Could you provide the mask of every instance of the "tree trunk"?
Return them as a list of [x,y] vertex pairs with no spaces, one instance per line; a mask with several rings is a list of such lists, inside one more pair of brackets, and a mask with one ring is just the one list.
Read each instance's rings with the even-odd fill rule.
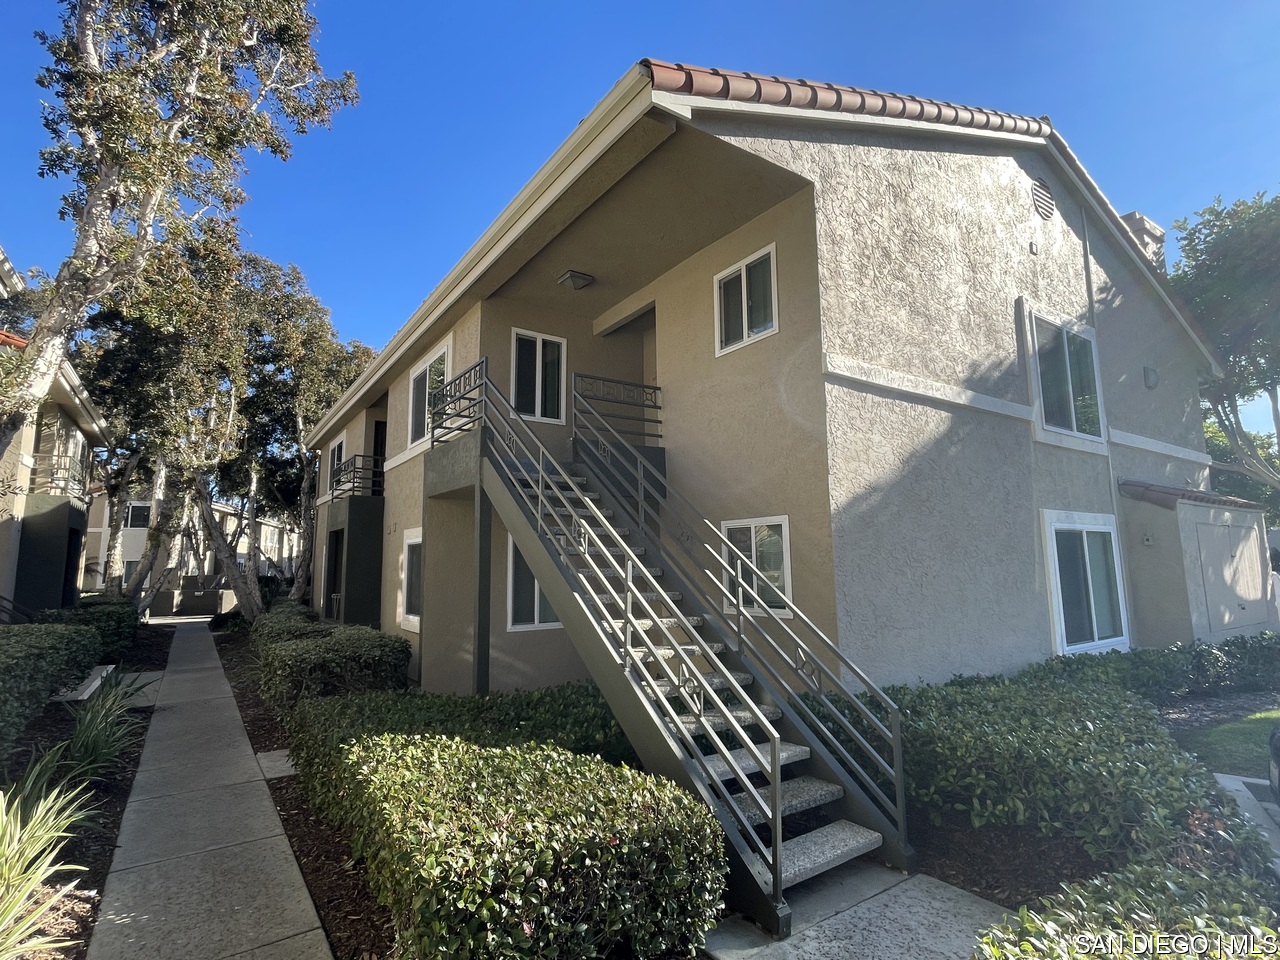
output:
[[189,494],[184,496],[180,522],[173,526],[173,532],[168,534],[162,546],[166,554],[167,560],[166,566],[159,576],[153,578],[152,584],[139,599],[137,605],[140,612],[148,610],[160,592],[165,589],[172,575],[180,567],[184,552],[180,542],[177,550],[174,549],[174,541],[189,524],[191,511],[191,498]]
[[318,459],[316,454],[304,453],[304,471],[301,489],[299,549],[294,572],[295,581],[289,595],[290,599],[301,600],[308,595],[311,583],[311,574],[316,522],[315,512],[316,492],[315,488],[318,471]]
[[168,482],[168,468],[163,456],[156,459],[152,498],[152,513],[148,530],[146,550],[141,558],[132,578],[124,585],[123,592],[126,597],[137,600],[162,550],[171,550],[173,540],[180,530],[177,520],[176,506],[177,492]]
[[248,623],[253,623],[265,610],[255,576],[249,583],[244,572],[239,569],[235,552],[219,524],[213,509],[212,496],[207,478],[199,475],[193,485],[193,493],[209,540],[237,599],[240,611]]
[[123,597],[123,577],[122,538],[129,497],[129,485],[143,454],[139,451],[131,455],[119,470],[120,476],[115,482],[115,493],[108,505],[108,540],[103,563],[104,591],[107,596],[117,599]]

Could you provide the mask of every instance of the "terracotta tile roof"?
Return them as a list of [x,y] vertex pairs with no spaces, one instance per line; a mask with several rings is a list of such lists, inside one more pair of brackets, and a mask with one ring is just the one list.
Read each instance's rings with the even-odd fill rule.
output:
[[1122,478],[1117,482],[1122,495],[1133,499],[1146,501],[1167,509],[1175,509],[1178,501],[1186,501],[1227,508],[1258,510],[1265,509],[1262,505],[1255,502],[1209,491],[1183,488],[1138,480]]
[[6,330],[0,330],[0,346],[5,346],[20,350],[25,348],[28,342],[27,340]]
[[878,116],[1040,137],[1046,137],[1053,131],[1048,118],[1033,118],[917,97],[838,85],[670,63],[645,58],[639,63],[649,72],[654,90],[732,101],[749,102],[833,112]]

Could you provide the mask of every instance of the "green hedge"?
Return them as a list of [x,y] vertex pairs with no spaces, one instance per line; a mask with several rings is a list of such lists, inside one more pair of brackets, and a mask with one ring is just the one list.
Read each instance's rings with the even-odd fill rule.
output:
[[596,957],[625,942],[639,959],[692,951],[701,944],[720,909],[726,865],[720,826],[705,805],[670,782],[553,747],[532,744],[498,749],[478,747],[464,740],[418,735],[384,735],[349,743],[328,755],[328,763],[312,763],[308,786],[316,775],[343,786],[336,805],[339,824],[352,830],[354,852],[367,858],[370,884],[380,901],[391,907],[399,954],[408,958]]
[[50,695],[64,687],[84,680],[98,660],[102,642],[97,631],[83,625],[25,624],[0,626],[0,761],[7,757],[15,740],[32,718],[41,712]]
[[267,612],[254,621],[250,629],[251,642],[259,655],[263,655],[272,646],[282,642],[327,636],[338,626],[332,623],[320,623],[315,612],[295,601],[282,599],[276,601]]
[[408,641],[364,627],[338,627],[327,635],[277,642],[266,647],[262,653],[260,688],[263,699],[277,712],[283,714],[303,697],[326,696],[377,690],[397,690],[406,687],[410,649]]
[[75,608],[43,610],[37,616],[37,621],[43,623],[87,626],[97,630],[101,639],[100,655],[104,662],[117,663],[127,657],[135,642],[141,617],[136,606],[131,600],[113,600],[97,595],[90,595],[81,598]]

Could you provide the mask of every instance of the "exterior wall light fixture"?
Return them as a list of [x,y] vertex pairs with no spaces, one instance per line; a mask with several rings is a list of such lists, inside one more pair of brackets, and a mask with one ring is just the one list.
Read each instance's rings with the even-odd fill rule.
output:
[[595,277],[589,274],[573,270],[568,270],[558,278],[556,282],[561,285],[566,286],[574,290],[580,290],[594,283]]

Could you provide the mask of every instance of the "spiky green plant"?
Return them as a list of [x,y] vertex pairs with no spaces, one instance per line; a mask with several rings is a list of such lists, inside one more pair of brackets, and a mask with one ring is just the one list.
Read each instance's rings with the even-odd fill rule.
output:
[[141,736],[145,722],[132,712],[135,695],[150,683],[127,679],[116,671],[106,676],[97,691],[85,702],[70,707],[77,720],[72,737],[68,744],[67,759],[79,774],[88,779],[97,779],[118,765],[123,755]]

